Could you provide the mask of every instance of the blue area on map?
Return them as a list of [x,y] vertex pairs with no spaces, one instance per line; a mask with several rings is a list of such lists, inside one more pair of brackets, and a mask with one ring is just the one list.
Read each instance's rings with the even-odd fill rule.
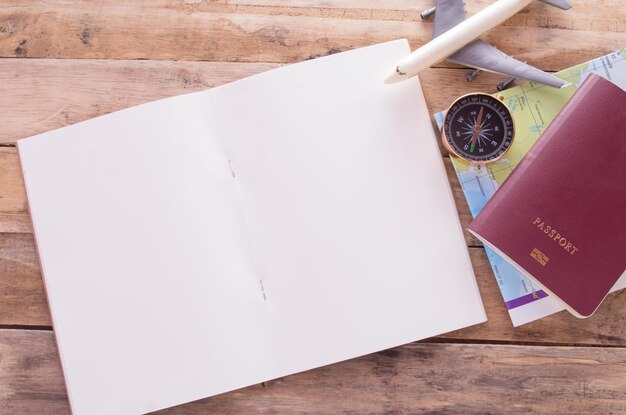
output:
[[[499,286],[505,302],[509,302],[518,298],[532,293],[538,290],[532,284],[529,279],[524,276],[509,263],[488,247],[484,247],[486,252],[491,266]],[[530,298],[529,302],[534,300]],[[516,304],[519,306],[524,304]]]
[[458,177],[472,215],[475,218],[495,192],[496,188],[493,184],[492,180],[487,173],[478,176],[475,171],[466,170],[459,173]]

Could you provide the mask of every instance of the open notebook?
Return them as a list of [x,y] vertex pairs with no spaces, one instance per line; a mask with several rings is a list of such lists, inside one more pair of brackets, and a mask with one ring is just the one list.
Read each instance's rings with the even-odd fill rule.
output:
[[486,319],[441,158],[418,79],[389,86],[382,81],[387,68],[410,51],[404,39],[281,68],[211,90],[157,101],[22,140],[18,144],[43,273],[71,404],[75,415],[144,413],[406,343],[481,322]]

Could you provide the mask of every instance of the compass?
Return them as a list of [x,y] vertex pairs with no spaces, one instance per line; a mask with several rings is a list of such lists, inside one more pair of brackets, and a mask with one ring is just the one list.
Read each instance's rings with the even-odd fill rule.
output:
[[510,147],[514,137],[514,121],[510,111],[501,100],[490,95],[481,93],[472,93],[458,98],[449,108],[444,118],[442,137],[443,144],[450,153],[462,159],[472,162],[482,164],[498,160]]

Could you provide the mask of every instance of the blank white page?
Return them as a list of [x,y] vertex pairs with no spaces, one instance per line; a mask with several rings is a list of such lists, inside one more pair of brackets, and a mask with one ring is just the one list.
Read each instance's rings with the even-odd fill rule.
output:
[[410,51],[406,41],[397,41],[289,66],[208,91],[150,103],[20,141],[18,145],[55,330],[74,414],[137,414],[159,409],[479,323],[486,320],[448,183],[417,78],[391,86],[381,83],[387,69]]
[[342,360],[479,323],[486,320],[455,206],[418,78],[392,85],[382,83],[387,69],[410,51],[405,39],[282,68],[214,89],[219,127],[235,172],[251,242],[253,261],[265,288],[275,348],[283,371],[289,373]]
[[258,382],[273,374],[272,354],[268,349],[268,328],[264,302],[249,256],[249,246],[228,161],[211,126],[212,101],[210,91],[150,103],[20,141],[19,148],[46,287],[73,414],[139,414],[189,401]]

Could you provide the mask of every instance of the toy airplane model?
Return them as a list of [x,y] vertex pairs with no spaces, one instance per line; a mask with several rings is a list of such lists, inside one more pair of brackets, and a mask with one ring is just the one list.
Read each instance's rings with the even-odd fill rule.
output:
[[[481,35],[506,20],[529,4],[533,0],[499,0],[465,20],[465,12],[463,0],[436,0],[433,39],[401,61],[389,71],[384,81],[391,83],[410,78],[422,70],[442,60],[446,59],[451,62],[479,69],[508,75],[559,88],[567,85],[567,82],[507,55],[488,43],[477,39]],[[540,0],[545,3],[566,10],[571,7],[567,0]]]

